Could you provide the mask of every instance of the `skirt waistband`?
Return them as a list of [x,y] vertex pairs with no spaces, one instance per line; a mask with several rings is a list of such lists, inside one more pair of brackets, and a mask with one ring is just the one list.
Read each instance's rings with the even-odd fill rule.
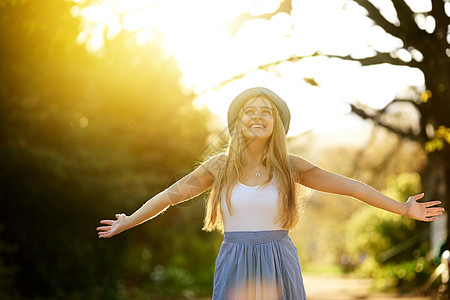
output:
[[288,230],[272,230],[268,231],[240,231],[224,232],[224,242],[236,242],[257,243],[261,243],[279,240],[283,239],[288,237]]

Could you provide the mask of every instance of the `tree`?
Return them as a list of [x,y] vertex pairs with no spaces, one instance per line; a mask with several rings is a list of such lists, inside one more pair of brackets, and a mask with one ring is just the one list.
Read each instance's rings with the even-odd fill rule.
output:
[[[155,43],[136,48],[125,33],[107,44],[107,51],[102,58],[89,55],[82,45],[76,43],[80,23],[70,14],[73,3],[56,0],[48,1],[27,0],[23,1],[1,1],[0,6],[0,36],[3,41],[0,62],[0,205],[3,214],[0,220],[0,297],[7,299],[34,298],[116,299],[125,297],[131,290],[140,288],[149,282],[160,287],[181,274],[186,280],[171,288],[176,292],[206,278],[212,280],[210,270],[215,254],[215,236],[201,234],[203,201],[193,201],[191,212],[176,216],[183,207],[174,208],[152,224],[111,240],[98,240],[95,229],[100,219],[112,217],[117,212],[131,213],[150,197],[165,188],[177,174],[192,170],[206,143],[208,114],[192,106],[193,97],[184,94],[179,86],[180,71],[172,58],[164,58],[161,47]],[[162,268],[170,271],[157,273],[165,280],[149,280],[149,276]],[[201,259],[185,260],[184,255],[188,252]],[[190,250],[171,245],[193,245]],[[170,268],[178,259],[178,269]],[[185,234],[178,234],[182,227]]]
[[[395,0],[391,1],[397,13],[398,23],[393,23],[385,18],[378,8],[372,2],[365,0],[354,0],[357,4],[366,9],[368,17],[373,20],[375,26],[379,26],[387,33],[401,40],[404,46],[391,53],[376,52],[375,56],[357,59],[349,56],[339,58],[346,60],[358,61],[364,66],[376,65],[386,63],[394,65],[412,67],[421,70],[425,78],[425,90],[418,94],[412,99],[394,99],[383,108],[377,110],[355,105],[351,105],[353,112],[362,118],[371,120],[376,124],[385,128],[403,138],[415,141],[421,144],[427,152],[427,167],[422,171],[423,185],[428,197],[441,200],[446,209],[450,209],[450,164],[450,119],[448,115],[450,111],[450,53],[449,34],[450,17],[446,12],[445,7],[449,5],[448,1],[438,0],[431,0],[431,10],[427,12],[414,12],[405,0]],[[405,127],[395,122],[395,118],[389,118],[395,111],[395,105],[406,103],[415,108],[419,114],[419,124],[411,124]],[[419,22],[425,18],[430,22],[434,19],[435,26],[431,29],[423,27]],[[412,56],[409,60],[405,61],[398,56],[398,52],[404,50]],[[450,224],[447,224],[448,232],[450,232]],[[415,126],[419,130],[412,130]]]

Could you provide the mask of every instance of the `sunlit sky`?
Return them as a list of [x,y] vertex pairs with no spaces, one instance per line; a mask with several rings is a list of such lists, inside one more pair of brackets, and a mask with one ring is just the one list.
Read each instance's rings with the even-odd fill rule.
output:
[[[377,108],[382,107],[398,95],[403,95],[411,86],[423,90],[424,78],[420,71],[410,68],[385,65],[361,68],[359,63],[321,57],[307,58],[315,52],[358,57],[373,56],[375,51],[394,52],[402,59],[409,60],[412,56],[420,58],[420,53],[411,53],[405,50],[395,51],[402,47],[401,41],[383,32],[381,28],[373,26],[372,21],[365,17],[365,11],[352,1],[342,0],[292,0],[292,14],[278,13],[270,19],[254,19],[244,22],[235,33],[230,24],[240,15],[248,12],[254,16],[276,11],[281,1],[275,0],[116,0],[98,0],[87,6],[84,0],[73,0],[76,4],[72,11],[73,15],[82,19],[82,29],[77,41],[85,43],[89,52],[102,53],[105,39],[112,39],[123,30],[133,32],[139,45],[152,41],[156,33],[163,36],[163,46],[168,55],[173,55],[177,61],[183,74],[180,84],[188,91],[193,91],[199,96],[195,105],[206,105],[225,126],[227,108],[232,99],[244,89],[255,86],[265,86],[279,94],[289,105],[292,115],[290,135],[295,135],[311,129],[320,132],[353,128],[359,124],[356,117],[348,117],[349,107],[346,103],[361,102]],[[398,22],[394,8],[389,0],[378,0],[373,2],[390,21]],[[409,0],[413,10],[417,12],[429,11],[431,7],[430,1]],[[284,60],[292,56],[307,56],[297,62],[285,62],[271,67],[267,70],[257,70],[258,66]],[[432,19],[418,16],[419,25],[424,29],[431,32],[435,26]],[[314,78],[320,87],[310,86],[303,78]],[[223,85],[221,83],[243,73],[242,78]]]

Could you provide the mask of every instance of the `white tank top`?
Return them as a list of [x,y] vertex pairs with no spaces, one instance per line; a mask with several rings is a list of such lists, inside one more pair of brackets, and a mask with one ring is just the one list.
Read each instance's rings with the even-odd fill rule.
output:
[[225,232],[236,231],[254,231],[283,230],[281,222],[275,223],[279,210],[278,204],[279,194],[273,179],[271,182],[260,186],[248,186],[238,182],[233,189],[230,197],[231,215],[230,214],[225,199],[225,194],[222,198],[221,202],[224,230]]

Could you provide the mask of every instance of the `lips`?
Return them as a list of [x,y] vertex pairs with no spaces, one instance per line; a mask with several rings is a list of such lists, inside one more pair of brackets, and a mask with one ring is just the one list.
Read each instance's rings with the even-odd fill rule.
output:
[[264,129],[265,127],[261,124],[253,124],[249,127],[253,128],[257,128]]

